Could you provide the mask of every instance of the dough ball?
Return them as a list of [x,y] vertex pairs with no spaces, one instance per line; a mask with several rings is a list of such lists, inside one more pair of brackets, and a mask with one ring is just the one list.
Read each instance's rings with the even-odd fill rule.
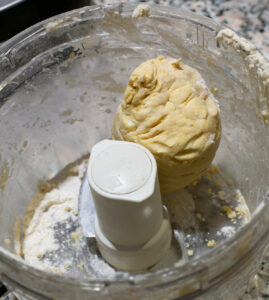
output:
[[121,140],[139,143],[152,152],[157,162],[161,193],[168,193],[184,187],[206,172],[214,157],[220,142],[221,130],[219,111],[217,102],[209,91],[202,77],[196,70],[185,64],[179,59],[158,57],[157,59],[148,60],[137,67],[131,75],[122,100],[116,113],[112,128],[112,139]]

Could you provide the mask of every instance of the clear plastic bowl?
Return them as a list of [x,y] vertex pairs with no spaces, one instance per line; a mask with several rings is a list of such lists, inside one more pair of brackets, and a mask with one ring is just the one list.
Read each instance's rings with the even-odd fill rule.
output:
[[[133,5],[125,4],[86,7],[61,15],[38,24],[21,33],[5,43],[0,48],[0,209],[0,280],[11,290],[28,299],[193,299],[237,299],[250,277],[254,275],[269,237],[269,206],[267,197],[269,177],[269,130],[260,115],[257,99],[269,93],[263,89],[256,69],[249,70],[243,54],[216,41],[216,35],[223,27],[208,19],[176,8],[152,6],[149,18],[132,19]],[[13,253],[14,243],[13,228],[17,218],[23,216],[28,202],[37,190],[38,181],[52,178],[69,163],[87,154],[95,143],[110,136],[110,128],[115,110],[122,95],[130,73],[142,61],[159,55],[183,58],[184,62],[198,69],[210,87],[217,87],[222,119],[223,133],[221,145],[216,157],[216,162],[236,184],[244,196],[252,214],[251,221],[231,238],[222,242],[209,252],[181,265],[144,274],[131,275],[126,273],[105,280],[52,274],[31,267]],[[2,242],[7,238],[12,240],[8,246]]]

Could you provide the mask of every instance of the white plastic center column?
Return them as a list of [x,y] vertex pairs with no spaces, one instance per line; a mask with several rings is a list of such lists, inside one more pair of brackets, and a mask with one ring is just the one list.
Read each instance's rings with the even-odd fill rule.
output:
[[87,176],[96,210],[95,228],[97,241],[100,251],[104,258],[112,265],[119,269],[128,270],[141,270],[153,265],[161,259],[170,247],[171,239],[171,229],[168,218],[163,212],[159,187],[156,162],[152,154],[145,148],[138,144],[128,142],[105,140],[93,146],[88,167]]

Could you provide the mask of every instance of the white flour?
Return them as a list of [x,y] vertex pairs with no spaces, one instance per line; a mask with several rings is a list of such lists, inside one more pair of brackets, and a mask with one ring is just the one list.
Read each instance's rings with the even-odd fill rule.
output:
[[[64,271],[61,267],[58,271],[55,267],[54,261],[49,257],[48,253],[55,253],[55,251],[60,254],[62,245],[59,243],[59,239],[55,239],[55,223],[66,224],[65,228],[58,230],[58,233],[64,235],[64,230],[68,230],[71,229],[71,223],[76,221],[78,213],[78,198],[82,177],[86,169],[86,164],[84,162],[76,168],[72,170],[73,175],[69,176],[62,182],[59,185],[48,192],[38,193],[35,197],[39,199],[38,205],[34,207],[34,213],[27,227],[24,231],[24,237],[22,245],[22,250],[25,261],[32,265],[40,268],[54,271],[59,273]],[[81,233],[77,230],[79,232],[70,232],[70,241],[76,242]],[[66,262],[62,267],[68,266],[71,262],[66,261]],[[28,211],[31,211],[31,203],[28,209]]]

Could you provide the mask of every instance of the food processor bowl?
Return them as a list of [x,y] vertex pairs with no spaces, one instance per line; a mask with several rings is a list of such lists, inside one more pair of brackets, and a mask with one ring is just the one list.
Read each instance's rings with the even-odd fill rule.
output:
[[[257,68],[250,68],[246,59],[247,52],[217,40],[216,36],[223,27],[209,19],[175,8],[150,6],[150,17],[133,19],[132,13],[136,6],[129,4],[112,4],[108,5],[86,7],[63,14],[40,23],[19,34],[0,46],[0,214],[0,279],[9,289],[24,299],[191,299],[238,299],[250,277],[254,275],[269,239],[269,211],[268,194],[269,172],[269,128],[261,114],[260,99],[268,103],[268,87],[263,84]],[[13,252],[20,234],[19,227],[29,201],[38,190],[38,182],[52,178],[68,164],[88,155],[93,145],[101,140],[109,138],[112,120],[132,70],[143,61],[160,55],[181,58],[184,62],[198,70],[219,101],[223,130],[221,144],[214,163],[226,173],[243,195],[251,213],[251,220],[231,237],[224,240],[209,251],[193,259],[180,261],[172,267],[136,274],[120,272],[108,277],[96,276],[80,277],[75,274],[55,274],[37,269],[27,263]]]

